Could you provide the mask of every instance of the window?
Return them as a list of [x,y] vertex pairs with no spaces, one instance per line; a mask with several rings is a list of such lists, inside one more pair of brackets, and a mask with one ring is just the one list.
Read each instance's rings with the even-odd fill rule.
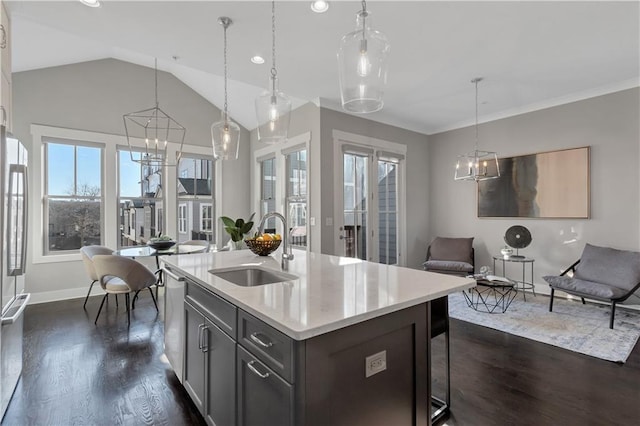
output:
[[118,198],[119,212],[119,247],[144,244],[150,239],[161,234],[163,230],[162,211],[163,198],[162,191],[162,167],[155,165],[146,165],[139,163],[142,153],[118,150],[118,159],[119,194]]
[[290,229],[290,240],[292,245],[306,248],[307,242],[307,154],[306,149],[302,149],[286,154],[287,183],[286,194],[286,205],[287,219]]
[[103,214],[102,185],[102,148],[88,143],[69,141],[61,142],[45,139],[45,156],[46,178],[44,194],[43,213],[45,229],[44,255],[67,251],[77,251],[84,245],[102,244],[103,238],[102,220]]
[[334,205],[334,225],[340,229],[339,238],[335,239],[334,252],[339,255],[359,258],[378,263],[404,265],[402,253],[406,250],[405,209],[405,169],[406,145],[347,133],[334,130],[334,161],[343,165],[335,170],[334,183],[334,190],[337,195]]
[[[266,213],[271,212],[276,210],[276,200],[275,196],[276,188],[276,175],[275,158],[268,158],[260,162],[261,177],[260,208],[260,217],[263,217]],[[268,219],[265,225],[265,232],[275,232],[276,225],[274,217]]]
[[378,159],[378,174],[377,178],[378,194],[378,240],[379,262],[386,264],[398,264],[397,252],[398,204],[397,195],[398,191],[397,184],[397,173],[398,165],[397,161]]
[[212,204],[210,203],[204,204],[204,203],[200,205],[200,229],[205,232],[212,232],[213,228],[212,224],[213,222],[213,213]]
[[178,241],[183,242],[189,240],[200,240],[215,241],[214,213],[215,201],[212,196],[214,186],[213,177],[213,159],[205,157],[183,156],[178,166],[177,174],[178,220]]
[[187,213],[187,203],[183,203],[178,205],[178,232],[181,234],[186,234],[187,232],[187,222],[188,218]]

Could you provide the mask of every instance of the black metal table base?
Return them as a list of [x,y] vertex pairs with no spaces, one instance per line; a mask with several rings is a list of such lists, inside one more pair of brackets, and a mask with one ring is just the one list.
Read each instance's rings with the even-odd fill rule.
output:
[[499,285],[493,284],[487,285],[479,281],[475,287],[463,292],[465,298],[468,306],[477,311],[481,311],[489,313],[504,313],[508,308],[517,295],[517,288],[515,284],[509,284]]

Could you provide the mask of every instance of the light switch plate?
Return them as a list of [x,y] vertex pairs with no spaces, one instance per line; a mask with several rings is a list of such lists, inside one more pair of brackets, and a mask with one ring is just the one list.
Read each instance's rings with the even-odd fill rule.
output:
[[333,226],[333,218],[331,217],[326,217],[325,222],[327,227],[328,226]]
[[310,222],[310,226],[315,226],[315,217],[310,217],[309,222]]
[[365,358],[365,377],[367,378],[383,371],[387,369],[386,360],[386,350],[369,356]]

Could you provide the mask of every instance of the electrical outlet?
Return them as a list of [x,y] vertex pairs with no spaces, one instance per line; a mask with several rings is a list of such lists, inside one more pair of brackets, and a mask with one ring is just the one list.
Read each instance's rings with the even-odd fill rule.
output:
[[378,353],[371,355],[365,358],[365,377],[369,377],[383,371],[387,369],[386,360],[386,350]]
[[315,226],[315,217],[310,217],[309,223],[310,221],[310,226]]

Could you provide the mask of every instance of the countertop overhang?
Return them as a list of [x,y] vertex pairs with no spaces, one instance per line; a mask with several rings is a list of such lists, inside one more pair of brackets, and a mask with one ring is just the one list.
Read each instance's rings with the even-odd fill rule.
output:
[[294,250],[294,260],[290,261],[286,272],[300,278],[294,280],[253,287],[242,287],[215,276],[208,271],[215,269],[244,266],[255,266],[281,271],[279,249],[274,255],[263,257],[255,255],[248,250],[162,257],[162,261],[175,273],[183,275],[275,328],[295,340],[303,340],[442,297],[475,286],[475,280],[401,267],[381,264],[355,259]]

